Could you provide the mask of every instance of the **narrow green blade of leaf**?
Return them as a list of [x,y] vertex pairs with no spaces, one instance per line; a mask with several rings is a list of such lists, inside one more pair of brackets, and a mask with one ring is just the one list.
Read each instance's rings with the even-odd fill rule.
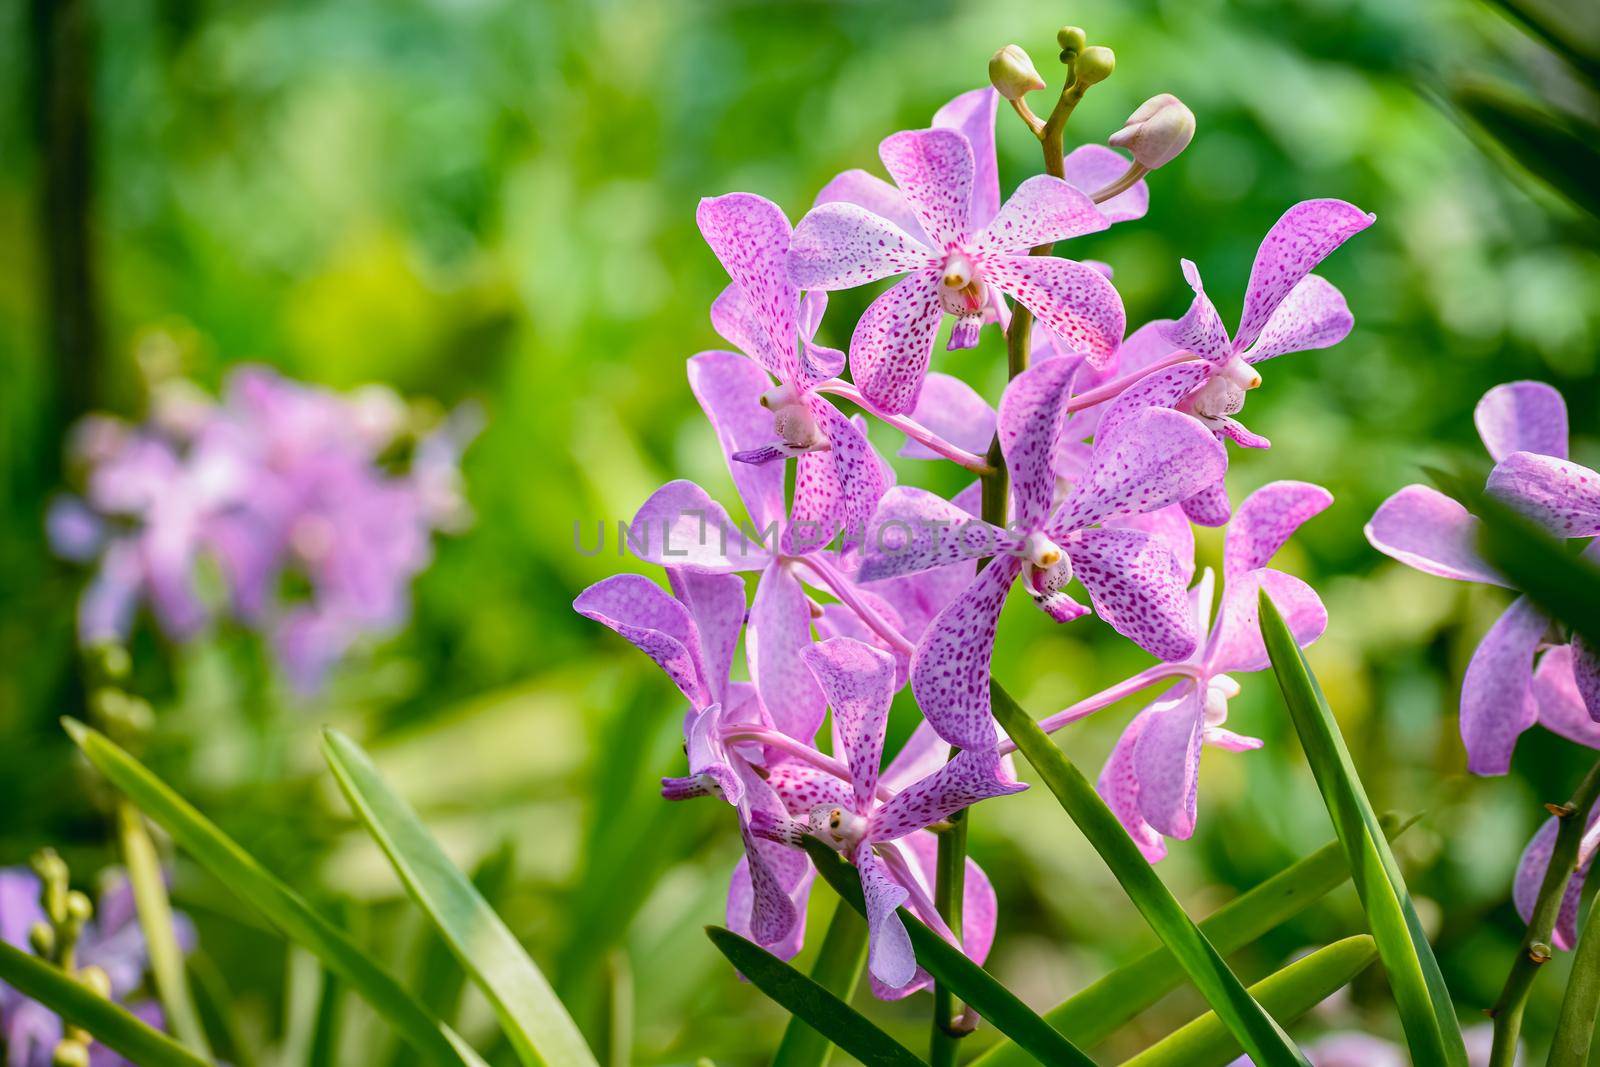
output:
[[[1310,907],[1350,877],[1341,844],[1334,840],[1237,897],[1198,924],[1202,932],[1224,956],[1243,947]],[[1103,976],[1063,1003],[1044,1013],[1043,1018],[1080,1047],[1092,1048],[1183,982],[1184,976],[1167,947],[1159,946]],[[1028,1067],[1034,1060],[1007,1039],[995,1045],[974,1060],[972,1067]],[[1391,839],[1406,827],[1395,814],[1385,814],[1380,821]]]
[[1581,25],[1574,19],[1569,19],[1561,10],[1560,4],[1530,2],[1526,0],[1490,0],[1491,4],[1501,10],[1530,33],[1538,37],[1580,71],[1592,83],[1600,83],[1600,49],[1594,41],[1592,32],[1585,34]]
[[[810,975],[817,984],[848,1003],[857,986],[864,968],[868,941],[868,933],[865,919],[842,900],[836,907]],[[829,1061],[833,1046],[822,1034],[796,1017],[791,1018],[772,1062],[772,1067],[823,1067]]]
[[214,1053],[215,1057],[236,1067],[259,1067],[253,1043],[246,1040],[235,1011],[235,998],[216,965],[203,951],[195,951],[186,958],[186,967],[199,1014],[209,1028],[219,1039],[219,1046]]
[[[910,938],[918,962],[928,973],[948,987],[1002,1033],[1031,1054],[1039,1062],[1054,1064],[1075,1064],[1090,1067],[1095,1062],[1042,1019],[994,977],[903,908],[898,911]],[[820,874],[849,906],[864,916],[865,904],[859,878],[852,866],[820,841],[808,838],[803,844]]]
[[1481,494],[1464,504],[1481,519],[1479,542],[1482,552],[1493,566],[1548,614],[1574,628],[1595,647],[1600,649],[1600,568],[1587,558],[1570,554],[1566,544],[1491,496]]
[[1600,168],[1600,149],[1595,146],[1594,134],[1508,87],[1481,79],[1473,79],[1457,85],[1451,94],[1454,104],[1504,149],[1507,155],[1587,213],[1600,218],[1600,189],[1593,177]]
[[1259,599],[1261,632],[1293,722],[1346,855],[1354,882],[1385,968],[1414,1061],[1465,1067],[1466,1056],[1453,1004],[1398,867],[1366,795],[1332,713],[1300,649],[1277,608],[1263,590]]
[[1258,1065],[1309,1067],[1304,1056],[1276,1023],[1250,995],[1214,947],[1172,895],[1087,778],[1080,771],[997,682],[991,678],[991,705],[997,720],[1110,869],[1136,907],[1204,997]]
[[211,1067],[211,1061],[196,1055],[166,1035],[152,1028],[116,1004],[91,992],[86,986],[45,962],[5,942],[0,940],[0,981],[90,1033],[97,1041],[142,1067]]
[[738,972],[776,1003],[809,1025],[868,1067],[926,1067],[922,1060],[889,1036],[845,1002],[804,974],[752,942],[722,927],[707,926],[707,936]]
[[524,1064],[595,1065],[595,1059],[576,1026],[538,968],[509,929],[447,856],[404,800],[390,789],[361,748],[337,730],[324,731],[324,753],[349,803],[387,855],[412,897],[432,920],[461,963],[492,1004],[508,1039]]
[[[1377,958],[1376,946],[1370,935],[1357,935],[1338,941],[1305,956],[1250,987],[1250,993],[1281,1023],[1292,1022],[1351,981]],[[1122,1067],[1223,1067],[1235,1060],[1242,1048],[1213,1012],[1207,1012],[1127,1061]]]
[[354,989],[406,1039],[434,1063],[453,1064],[464,1062],[448,1029],[430,1018],[389,975],[374,964],[369,955],[314,911],[298,894],[272,875],[237,844],[124,750],[96,731],[68,718],[63,724],[91,764],[154,822],[162,826],[179,846],[286,935],[318,957]]

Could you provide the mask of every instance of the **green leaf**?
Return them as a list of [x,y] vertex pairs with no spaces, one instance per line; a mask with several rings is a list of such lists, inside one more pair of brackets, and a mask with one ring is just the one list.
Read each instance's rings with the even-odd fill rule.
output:
[[[1357,935],[1334,943],[1309,954],[1250,987],[1250,993],[1281,1023],[1292,1022],[1354,979],[1378,957],[1375,943],[1369,935]],[[1207,1012],[1128,1061],[1122,1067],[1223,1067],[1238,1056],[1242,1048],[1214,1013]]]
[[1462,502],[1481,519],[1479,547],[1490,563],[1546,613],[1577,630],[1594,648],[1600,648],[1600,568],[1584,557],[1571,554],[1565,541],[1558,539],[1494,497],[1482,493]]
[[1489,0],[1493,5],[1498,7],[1530,33],[1539,37],[1551,48],[1560,54],[1592,83],[1600,83],[1600,49],[1582,31],[1581,27],[1565,20],[1558,5],[1546,2],[1532,3],[1527,0]]
[[922,1061],[838,997],[790,965],[752,942],[722,927],[707,926],[707,935],[738,972],[770,998],[868,1067],[927,1067]]
[[448,858],[405,801],[388,787],[364,752],[346,736],[332,729],[324,731],[324,753],[348,801],[387,855],[413,899],[428,914],[465,969],[489,999],[513,1048],[524,1064],[596,1065],[595,1059],[569,1015],[523,947],[459,869]]
[[[848,1003],[856,988],[864,968],[868,941],[868,932],[865,919],[842,901],[835,908],[820,950],[812,967],[811,978],[820,986]],[[824,1067],[830,1059],[833,1046],[822,1034],[796,1016],[791,1018],[772,1062],[772,1067]]]
[[[1224,956],[1239,949],[1310,907],[1350,877],[1340,842],[1332,841],[1229,902],[1199,923],[1200,930]],[[1042,1016],[1046,1021],[1082,1048],[1095,1046],[1184,981],[1184,976],[1167,947],[1159,946],[1102,977]],[[1035,1061],[1013,1043],[1003,1040],[974,1060],[971,1067],[1027,1067]],[[1380,820],[1391,839],[1406,828],[1396,815],[1388,814]]]
[[147,816],[167,830],[175,842],[231,890],[255,908],[290,939],[314,954],[432,1062],[442,1064],[473,1063],[461,1055],[459,1038],[430,1018],[389,975],[374,964],[368,954],[316,913],[299,895],[271,874],[237,844],[124,750],[96,731],[70,718],[62,723],[91,764]]
[[1502,85],[1477,79],[1456,85],[1451,95],[1456,106],[1504,149],[1507,155],[1592,216],[1600,217],[1600,187],[1593,178],[1600,169],[1600,148],[1596,147],[1594,133]]
[[1260,598],[1260,630],[1295,727],[1347,857],[1354,882],[1388,976],[1414,1061],[1465,1067],[1466,1055],[1451,999],[1404,882],[1355,769],[1336,722],[1300,648],[1278,610],[1263,589]]
[[[1094,1061],[1050,1026],[989,973],[926,926],[903,907],[898,911],[909,935],[918,963],[935,979],[943,983],[995,1027],[1040,1062],[1052,1064],[1076,1064],[1092,1067]],[[821,875],[854,910],[865,915],[865,901],[855,868],[822,842],[809,838],[803,844]]]
[[142,1067],[212,1067],[210,1060],[197,1056],[169,1037],[150,1027],[116,1004],[95,994],[81,983],[58,969],[4,941],[0,941],[0,981],[58,1014],[64,1019],[90,1033],[97,1041]]
[[1249,994],[1214,947],[1172,895],[1086,777],[995,680],[991,679],[991,704],[996,718],[1100,856],[1148,923],[1204,997],[1239,1040],[1254,1062],[1267,1067],[1286,1065],[1309,1066],[1303,1055],[1277,1024]]

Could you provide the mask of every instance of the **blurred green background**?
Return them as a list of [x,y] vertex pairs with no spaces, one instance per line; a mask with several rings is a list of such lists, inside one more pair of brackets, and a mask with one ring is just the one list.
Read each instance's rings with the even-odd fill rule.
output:
[[[1465,0],[890,3],[656,2],[74,0],[54,6],[66,52],[39,37],[44,0],[0,9],[0,866],[54,842],[83,874],[110,857],[103,795],[74,762],[54,719],[82,702],[71,650],[71,607],[83,576],[47,554],[41,510],[60,480],[63,427],[89,406],[140,414],[140,359],[174,360],[208,388],[246,359],[336,387],[383,379],[411,396],[482,402],[490,421],[465,462],[476,527],[440,545],[406,634],[357,654],[322,701],[293,703],[270,681],[251,642],[225,629],[186,649],[166,648],[146,626],[135,643],[141,685],[158,706],[150,762],[295,885],[345,911],[354,932],[408,977],[420,924],[322,772],[316,727],[335,722],[369,741],[381,766],[469,867],[508,841],[515,863],[501,906],[599,1043],[610,1006],[629,1002],[638,1063],[762,1063],[784,1023],[780,1011],[734,977],[699,932],[718,916],[738,842],[724,810],[660,802],[654,780],[677,766],[678,698],[642,656],[569,610],[578,589],[632,562],[574,551],[574,522],[625,519],[662,480],[690,476],[731,504],[731,482],[683,377],[683,360],[716,341],[705,310],[725,280],[692,221],[697,198],[741,188],[773,198],[797,219],[823,182],[847,166],[877,168],[875,143],[983,81],[990,52],[1020,42],[1054,84],[1053,31],[1069,21],[1118,52],[1117,72],[1076,111],[1068,144],[1101,141],[1147,95],[1176,92],[1199,116],[1193,147],[1152,178],[1149,217],[1074,243],[1070,254],[1112,263],[1133,325],[1186,307],[1179,257],[1197,260],[1227,320],[1236,316],[1256,243],[1284,208],[1305,197],[1344,197],[1379,218],[1324,266],[1356,313],[1356,332],[1335,349],[1275,361],[1245,415],[1276,447],[1234,456],[1233,497],[1276,477],[1327,484],[1337,499],[1279,558],[1323,591],[1333,622],[1312,656],[1378,807],[1427,815],[1398,845],[1466,1019],[1495,997],[1521,931],[1507,896],[1512,868],[1546,801],[1566,796],[1589,756],[1535,728],[1506,779],[1470,779],[1456,730],[1455,695],[1468,656],[1506,597],[1410,572],[1368,548],[1360,529],[1379,502],[1433,462],[1479,457],[1471,406],[1494,383],[1533,376],[1561,387],[1572,411],[1575,459],[1600,466],[1600,265],[1593,224],[1472,134],[1442,101],[1454,77],[1491,72],[1593,115],[1594,96],[1496,11]],[[1003,900],[994,970],[1038,1007],[1053,1003],[1153,942],[1105,869],[1041,789],[978,811],[971,843]],[[1333,836],[1270,677],[1248,678],[1231,725],[1269,741],[1261,753],[1209,752],[1202,771],[1200,832],[1160,866],[1186,906],[1202,914]],[[205,875],[179,862],[175,895],[201,926],[204,962],[230,989],[252,1044],[274,1042],[303,1008],[305,968]],[[1093,620],[1059,628],[1021,602],[1007,611],[995,671],[1032,711],[1046,714],[1139,668],[1143,656]],[[1235,959],[1247,980],[1361,925],[1347,888]],[[1346,1026],[1397,1033],[1376,968],[1298,1030]],[[70,276],[51,303],[46,248],[69,246],[73,205],[85,210],[90,288]],[[1005,372],[998,336],[935,361],[996,397]],[[1198,997],[1181,990],[1109,1043],[1108,1055],[1136,1048],[1198,1011]],[[1076,760],[1097,770],[1133,707],[1104,712],[1064,735]],[[1039,168],[1032,138],[1002,109],[1001,176],[1008,187]],[[342,1063],[388,1063],[386,1037],[350,1003]],[[75,114],[89,125],[87,195],[55,180]],[[868,1010],[907,1041],[922,1041],[927,997]],[[1554,1021],[1563,960],[1535,992],[1527,1033],[1540,1045]],[[868,292],[836,298],[823,337],[841,348]],[[896,459],[902,481],[954,490],[955,472]],[[486,1009],[468,997],[464,1026],[487,1029]],[[1202,563],[1219,559],[1219,538],[1202,537]],[[83,17],[84,49],[59,25]]]

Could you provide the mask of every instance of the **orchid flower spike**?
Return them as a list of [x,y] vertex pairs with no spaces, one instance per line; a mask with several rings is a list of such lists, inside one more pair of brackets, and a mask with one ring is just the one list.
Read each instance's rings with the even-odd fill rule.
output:
[[[1493,625],[1475,650],[1462,682],[1460,727],[1471,772],[1482,775],[1506,774],[1518,736],[1536,722],[1588,747],[1600,748],[1600,659],[1580,638],[1563,645],[1552,634],[1552,622],[1524,596],[1517,597]],[[1600,533],[1600,475],[1567,460],[1568,426],[1565,402],[1554,388],[1540,382],[1520,381],[1494,387],[1478,402],[1473,419],[1495,465],[1487,491],[1564,537],[1592,537]],[[1380,506],[1364,530],[1370,543],[1380,551],[1420,571],[1442,577],[1509,588],[1508,582],[1476,552],[1478,522],[1460,503],[1430,487],[1417,484],[1400,489]],[[1584,549],[1588,558],[1600,560],[1600,540]]]
[[1298,644],[1304,647],[1318,639],[1326,628],[1327,614],[1317,594],[1304,581],[1265,565],[1300,525],[1329,506],[1333,496],[1321,487],[1303,482],[1280,481],[1268,484],[1246,498],[1228,528],[1224,548],[1225,589],[1214,621],[1211,617],[1212,577],[1209,571],[1189,594],[1202,643],[1188,661],[1194,672],[1133,718],[1115,747],[1100,776],[1097,787],[1148,860],[1154,862],[1166,855],[1165,837],[1188,839],[1195,829],[1199,763],[1204,745],[1241,752],[1261,747],[1262,742],[1226,729],[1228,701],[1241,690],[1232,675],[1262,670],[1270,665],[1259,627],[1258,594],[1264,588],[1285,617]]

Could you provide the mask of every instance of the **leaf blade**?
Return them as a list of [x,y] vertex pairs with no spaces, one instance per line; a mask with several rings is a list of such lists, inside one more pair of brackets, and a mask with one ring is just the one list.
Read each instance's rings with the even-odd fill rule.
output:
[[[865,919],[841,900],[836,906],[821,948],[812,967],[811,977],[819,985],[848,1003],[858,984],[865,965],[868,939]],[[832,1045],[821,1033],[795,1015],[790,1021],[772,1061],[772,1067],[825,1067],[831,1057]]]

